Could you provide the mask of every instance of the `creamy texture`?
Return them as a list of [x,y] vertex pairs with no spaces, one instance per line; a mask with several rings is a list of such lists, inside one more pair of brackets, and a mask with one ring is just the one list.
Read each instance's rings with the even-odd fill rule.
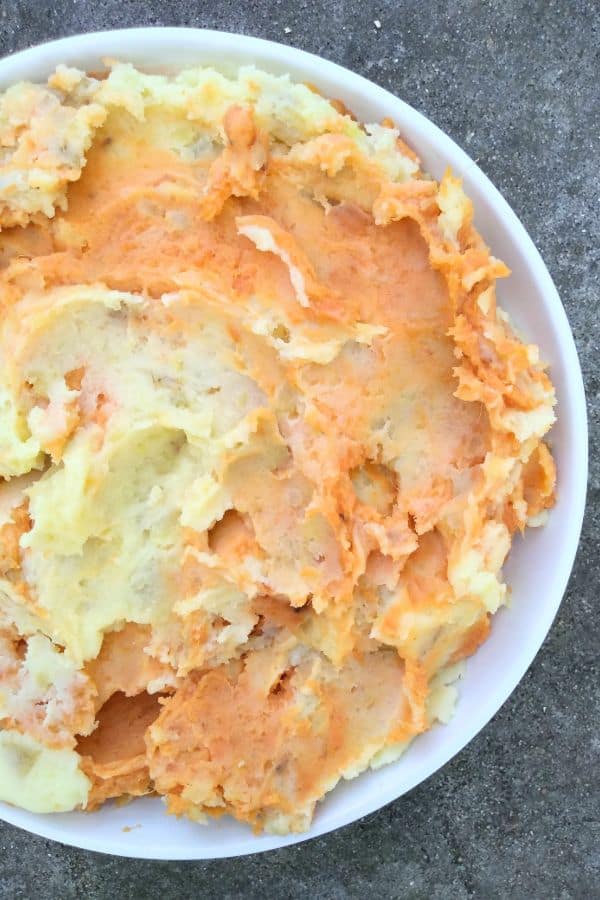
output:
[[308,828],[316,802],[341,779],[396,758],[415,735],[451,714],[457,665],[487,637],[492,614],[508,599],[501,571],[514,532],[541,521],[554,496],[554,464],[542,438],[553,422],[554,393],[535,346],[519,341],[495,301],[494,280],[509,274],[473,229],[471,204],[450,172],[438,184],[420,171],[418,160],[390,123],[362,127],[311,89],[248,67],[230,80],[209,69],[192,69],[172,78],[144,75],[128,65],[115,65],[104,80],[60,67],[45,86],[17,84],[0,97],[0,655],[0,798],[37,811],[94,808],[109,798],[155,791],[166,796],[169,810],[197,820],[227,812],[259,829],[281,832]]

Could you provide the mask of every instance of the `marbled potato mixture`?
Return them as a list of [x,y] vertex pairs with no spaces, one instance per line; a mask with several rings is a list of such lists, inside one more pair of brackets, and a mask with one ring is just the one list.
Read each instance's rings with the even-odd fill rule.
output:
[[554,498],[554,464],[542,438],[553,422],[554,391],[534,346],[522,343],[495,302],[495,280],[509,273],[473,229],[471,204],[450,172],[438,183],[425,174],[391,122],[363,126],[308,87],[246,67],[233,81],[202,67],[171,77],[143,75],[128,64],[115,64],[105,79],[60,66],[46,86],[20,83],[0,97],[0,799],[39,812],[94,809],[110,798],[158,792],[171,812],[196,819],[228,813],[260,830],[284,832],[308,829],[317,801],[339,781],[398,757],[414,736],[451,714],[457,665],[487,637],[492,614],[508,599],[500,570],[515,533],[540,522]]

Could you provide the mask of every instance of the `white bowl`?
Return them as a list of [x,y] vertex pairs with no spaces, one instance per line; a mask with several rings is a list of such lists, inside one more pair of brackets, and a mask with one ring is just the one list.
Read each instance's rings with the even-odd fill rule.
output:
[[504,571],[513,591],[512,605],[496,614],[490,638],[469,661],[454,719],[446,726],[437,726],[417,739],[399,762],[340,785],[319,806],[309,833],[287,837],[254,836],[249,829],[227,818],[203,827],[167,816],[160,799],[143,798],[121,807],[110,805],[93,814],[37,815],[0,803],[0,816],[8,822],[45,837],[87,849],[128,856],[161,859],[201,859],[242,855],[289,845],[343,826],[398,798],[431,775],[463,748],[502,706],[529,667],[545,637],[557,612],[575,557],[584,510],[587,475],[587,422],[582,376],[571,331],[557,291],[536,248],[512,209],[473,161],[455,143],[426,118],[382,88],[341,67],[300,50],[250,37],[205,30],[168,28],[142,28],[81,35],[51,42],[0,60],[0,90],[21,79],[44,80],[57,64],[64,63],[90,70],[101,68],[103,57],[110,56],[144,66],[178,68],[192,64],[212,64],[226,72],[249,62],[276,73],[288,72],[294,80],[312,82],[327,96],[340,99],[363,121],[372,122],[390,116],[422,158],[425,169],[439,178],[448,164],[463,179],[466,192],[474,202],[477,226],[495,254],[509,264],[513,275],[499,286],[500,301],[523,332],[541,347],[542,355],[549,363],[558,398],[558,420],[550,435],[558,469],[558,501],[545,528],[528,531],[524,539],[516,541]]

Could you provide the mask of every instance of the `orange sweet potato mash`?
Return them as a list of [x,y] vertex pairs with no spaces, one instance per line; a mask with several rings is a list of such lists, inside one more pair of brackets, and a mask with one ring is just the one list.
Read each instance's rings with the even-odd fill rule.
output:
[[104,79],[60,66],[47,85],[17,84],[0,97],[0,797],[38,812],[96,808],[106,800],[155,792],[165,797],[169,811],[198,820],[228,813],[257,829],[283,833],[308,828],[317,802],[341,779],[397,758],[415,736],[451,714],[457,665],[488,637],[491,616],[508,598],[501,571],[515,532],[541,523],[554,498],[555,466],[543,438],[553,422],[554,391],[536,348],[517,337],[495,299],[495,281],[509,273],[479,237],[460,180],[447,172],[439,183],[426,174],[391,123],[364,126],[307,87],[248,67],[231,79],[203,67],[173,77],[148,75],[116,63]]

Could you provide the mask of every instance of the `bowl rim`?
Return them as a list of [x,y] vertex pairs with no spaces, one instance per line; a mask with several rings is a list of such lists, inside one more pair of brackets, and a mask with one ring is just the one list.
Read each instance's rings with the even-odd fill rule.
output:
[[277,73],[289,72],[296,81],[294,70],[309,71],[328,96],[333,96],[327,86],[334,85],[338,97],[353,91],[365,98],[372,98],[390,110],[389,114],[396,121],[410,119],[410,137],[418,147],[420,139],[441,151],[455,173],[478,183],[497,216],[520,246],[544,299],[543,310],[555,329],[566,374],[565,396],[572,425],[569,435],[575,442],[576,468],[569,497],[568,521],[560,556],[552,560],[556,568],[552,601],[543,607],[526,652],[503,673],[503,678],[460,739],[447,747],[435,765],[398,789],[393,785],[360,802],[346,803],[343,815],[323,826],[317,819],[306,834],[240,841],[208,853],[169,848],[164,855],[157,846],[128,848],[124,842],[95,839],[78,833],[76,825],[70,828],[59,826],[54,815],[36,815],[0,802],[0,819],[38,835],[84,849],[124,856],[152,859],[211,859],[258,853],[311,839],[346,825],[390,803],[430,777],[464,748],[498,711],[517,686],[537,654],[555,618],[575,560],[585,510],[588,464],[588,433],[586,405],[582,374],[573,336],[556,287],[534,243],[512,208],[477,164],[445,132],[399,97],[351,70],[316,55],[285,44],[238,33],[187,27],[146,26],[84,33],[48,41],[0,58],[0,91],[13,82],[27,78],[27,71],[41,66],[49,73],[59,61],[73,64],[74,58],[114,56],[132,59],[148,54],[149,47],[159,51],[161,39],[173,47],[180,42],[200,57],[215,51],[241,59],[235,65],[252,64]]

